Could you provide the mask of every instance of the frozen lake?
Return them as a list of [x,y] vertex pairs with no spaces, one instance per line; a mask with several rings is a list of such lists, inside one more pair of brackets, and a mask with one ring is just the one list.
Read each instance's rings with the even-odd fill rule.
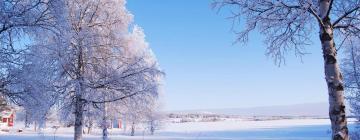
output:
[[[177,123],[171,123],[164,126],[163,130],[158,131],[154,136],[145,135],[143,137],[143,133],[139,131],[137,135],[133,137],[124,135],[121,130],[110,130],[111,140],[178,140],[250,140],[330,140],[330,127],[328,119],[294,119],[292,120],[282,120],[260,121],[251,121],[229,120],[217,122],[199,122]],[[0,140],[54,140],[54,136],[50,128],[42,134],[28,132],[20,133],[6,133],[0,134]],[[55,138],[57,140],[72,140],[72,128],[61,128]],[[100,135],[85,135],[85,140],[94,140],[101,139]],[[349,130],[353,130],[354,126],[352,123]]]
[[[281,139],[286,140],[307,140],[311,139],[316,140],[328,140],[331,138],[330,123],[328,119],[293,119],[289,120],[282,120],[260,121],[236,121],[212,122],[194,122],[178,124],[170,124],[165,132],[158,133],[159,136],[172,136],[185,137],[189,139],[233,139],[237,140],[241,139],[252,140],[258,140],[262,139],[266,140],[270,139],[277,140]],[[354,130],[354,125],[350,121],[350,130]]]
[[163,136],[167,136],[172,137],[176,136],[181,137],[185,137],[189,139],[200,139],[198,138],[205,139],[237,139],[235,140],[242,139],[251,140],[272,139],[277,140],[281,139],[288,140],[292,139],[295,140],[307,140],[311,139],[316,140],[329,140],[330,136],[329,125],[314,125],[312,126],[298,126],[290,127],[292,126],[281,128],[263,128],[247,130],[231,130],[217,131],[183,132],[172,132],[160,133],[157,135]]

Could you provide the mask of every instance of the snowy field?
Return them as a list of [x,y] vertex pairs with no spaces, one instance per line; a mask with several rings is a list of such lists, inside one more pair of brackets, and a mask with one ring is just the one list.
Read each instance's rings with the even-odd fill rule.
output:
[[[110,130],[111,140],[186,140],[326,140],[330,139],[330,127],[328,119],[292,119],[288,120],[253,121],[229,120],[214,122],[199,122],[177,123],[169,123],[165,125],[163,129],[158,131],[154,136],[150,136],[142,132],[138,131],[137,136],[132,137],[124,134],[123,130],[115,129]],[[54,129],[48,128],[43,131],[43,133],[35,133],[29,130],[25,130],[22,134],[17,132],[3,133],[0,136],[0,140],[72,140],[72,128],[60,128],[54,136]],[[93,135],[85,135],[84,140],[94,140],[101,139],[99,130]]]

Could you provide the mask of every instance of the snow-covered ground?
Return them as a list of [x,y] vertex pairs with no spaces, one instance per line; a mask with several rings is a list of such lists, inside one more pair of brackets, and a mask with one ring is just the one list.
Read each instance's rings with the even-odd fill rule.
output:
[[[110,130],[111,140],[156,140],[226,140],[282,140],[326,140],[330,139],[329,120],[327,119],[296,119],[278,120],[258,121],[254,121],[235,119],[227,119],[229,120],[214,122],[198,122],[176,123],[169,123],[164,126],[162,130],[157,131],[154,136],[150,136],[147,134],[143,134],[143,131],[137,133],[137,136],[132,137],[124,134],[123,130],[115,129]],[[0,133],[0,140],[72,140],[72,128],[60,128],[54,136],[54,128],[47,128],[41,133],[36,133],[31,130],[24,130],[24,132],[20,133],[14,131],[7,133]],[[100,130],[96,130],[94,135],[85,135],[84,140],[94,140],[101,139],[100,134]]]

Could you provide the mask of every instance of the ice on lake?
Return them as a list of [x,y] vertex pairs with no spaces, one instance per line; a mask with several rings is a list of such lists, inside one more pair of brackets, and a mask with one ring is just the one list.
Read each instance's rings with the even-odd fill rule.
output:
[[[327,119],[288,119],[286,120],[251,121],[233,120],[229,120],[214,122],[198,122],[176,123],[169,123],[164,126],[163,129],[158,131],[154,136],[150,136],[142,131],[138,131],[137,136],[131,137],[119,130],[110,130],[110,139],[113,140],[330,140],[330,121]],[[20,133],[4,133],[0,134],[0,140],[55,140],[72,140],[72,128],[60,128],[55,136],[55,138],[51,129],[44,130],[42,134],[28,132]],[[85,135],[84,140],[94,140],[101,139],[101,134],[96,135]],[[353,130],[354,124],[350,123],[350,130]]]

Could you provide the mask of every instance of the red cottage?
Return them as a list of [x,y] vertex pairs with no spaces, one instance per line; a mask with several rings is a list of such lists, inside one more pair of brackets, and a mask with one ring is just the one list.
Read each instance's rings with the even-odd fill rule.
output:
[[0,127],[6,126],[4,127],[12,127],[14,124],[15,111],[13,109],[9,108],[4,110],[0,113],[0,120],[1,118]]

